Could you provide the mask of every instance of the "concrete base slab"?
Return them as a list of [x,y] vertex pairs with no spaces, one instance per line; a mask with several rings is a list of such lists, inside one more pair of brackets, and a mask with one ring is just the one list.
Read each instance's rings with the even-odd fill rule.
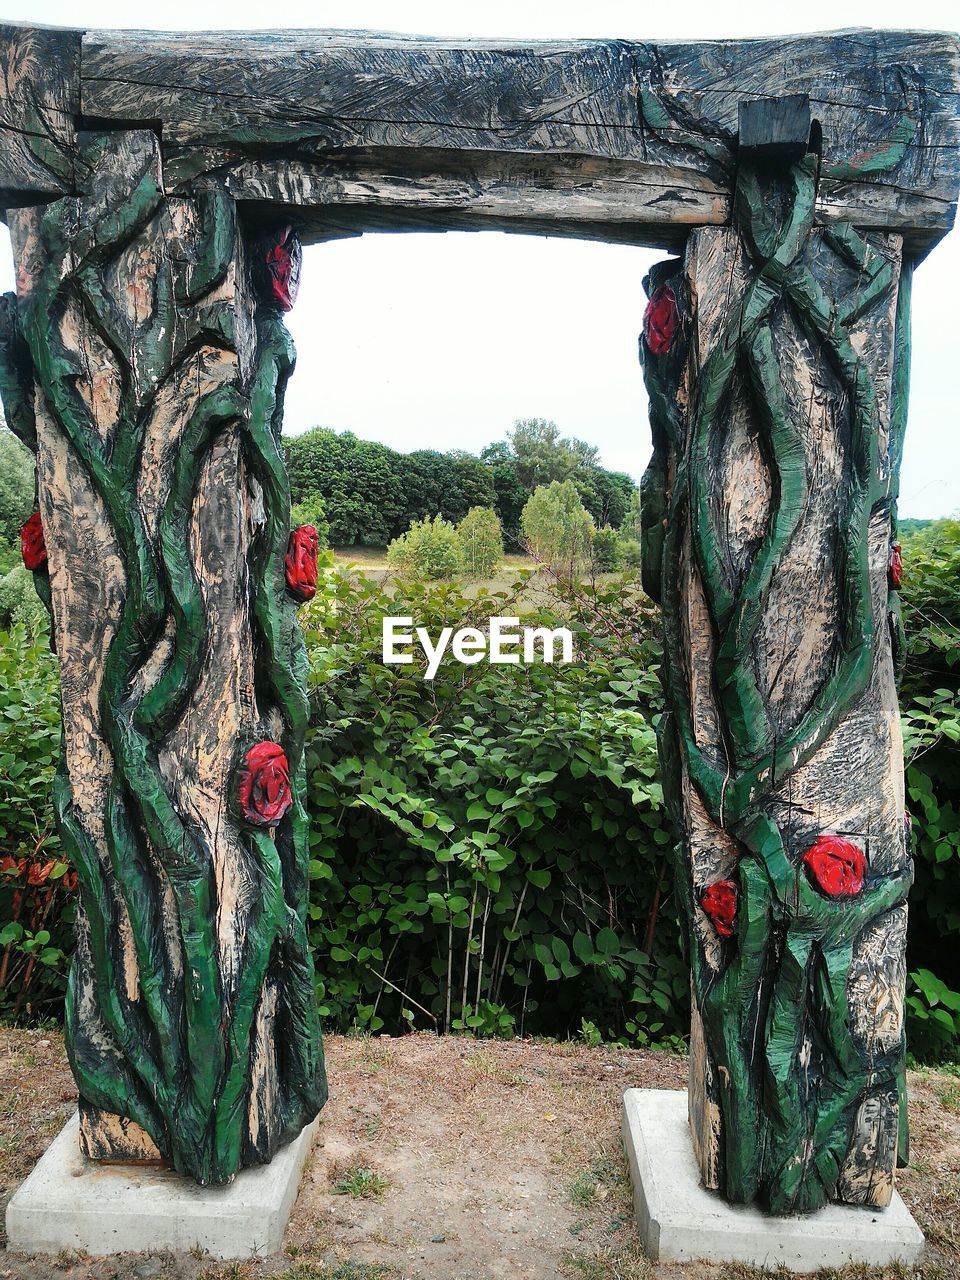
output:
[[742,1262],[769,1269],[782,1265],[797,1271],[813,1271],[820,1267],[837,1267],[849,1261],[883,1266],[899,1260],[909,1265],[917,1260],[925,1238],[897,1192],[890,1206],[883,1211],[833,1204],[811,1215],[792,1218],[772,1217],[754,1206],[733,1206],[701,1186],[687,1121],[686,1090],[631,1090],[624,1093],[623,1135],[633,1183],[637,1222],[644,1248],[651,1261],[671,1262],[705,1259],[715,1262]]
[[238,1259],[275,1253],[280,1249],[287,1222],[298,1192],[304,1164],[317,1134],[318,1120],[309,1125],[267,1165],[243,1170],[228,1187],[200,1187],[170,1170],[147,1166],[111,1165],[88,1160],[79,1152],[79,1117],[74,1114],[11,1199],[5,1212],[8,1249],[30,1254],[57,1254],[61,1249],[83,1250],[92,1255],[202,1248],[212,1259]]

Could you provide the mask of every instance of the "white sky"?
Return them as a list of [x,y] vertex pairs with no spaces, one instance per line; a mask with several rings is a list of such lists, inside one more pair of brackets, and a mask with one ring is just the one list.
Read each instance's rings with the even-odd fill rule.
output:
[[[369,235],[312,247],[306,251],[300,300],[288,320],[301,358],[287,397],[286,431],[297,432],[317,423],[348,430],[403,450],[460,448],[476,451],[506,433],[515,417],[552,417],[564,432],[598,444],[605,465],[640,476],[651,448],[637,354],[637,334],[645,301],[640,283],[648,265],[663,253],[578,241],[486,232],[470,233]],[[73,26],[190,29],[285,27],[365,28],[447,36],[546,37],[703,38],[769,35],[855,26],[954,29],[958,24],[956,0],[810,0],[800,9],[760,2],[639,4],[636,0],[445,0],[286,0],[279,6],[240,0],[170,0],[149,9],[112,0],[23,0],[8,7],[6,19]],[[957,386],[960,228],[931,254],[915,275],[913,368],[910,418],[902,481],[901,515],[935,516],[960,512],[960,417]],[[5,230],[0,245],[0,289],[12,288],[12,268]]]

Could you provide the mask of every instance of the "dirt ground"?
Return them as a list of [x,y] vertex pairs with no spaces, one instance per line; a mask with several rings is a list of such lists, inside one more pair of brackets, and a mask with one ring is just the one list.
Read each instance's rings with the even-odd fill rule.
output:
[[[697,1264],[650,1267],[636,1245],[627,1175],[619,1137],[620,1095],[626,1086],[679,1088],[685,1082],[686,1062],[666,1054],[526,1041],[493,1042],[417,1035],[396,1039],[327,1039],[331,1095],[281,1256],[240,1264],[215,1263],[196,1254],[132,1255],[100,1260],[70,1254],[31,1260],[0,1251],[0,1280],[329,1280],[733,1280],[758,1276],[750,1268]],[[928,1237],[927,1258],[919,1268],[822,1272],[822,1280],[954,1280],[960,1277],[960,1077],[939,1073],[911,1073],[912,1162],[898,1185]],[[76,1094],[59,1035],[0,1029],[0,1200],[4,1204],[75,1106]]]

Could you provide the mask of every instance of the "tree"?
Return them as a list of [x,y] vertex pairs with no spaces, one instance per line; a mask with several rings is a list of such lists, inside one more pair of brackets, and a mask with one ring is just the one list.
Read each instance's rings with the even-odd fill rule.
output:
[[426,579],[439,579],[450,578],[462,568],[462,545],[457,529],[438,515],[431,519],[425,518],[412,524],[407,532],[391,542],[388,549],[388,561],[394,567],[415,577]]
[[495,511],[489,507],[473,506],[458,526],[462,548],[463,566],[466,573],[475,578],[489,578],[495,574],[503,555],[503,537],[501,523]]
[[525,542],[531,554],[572,579],[589,559],[594,530],[593,518],[583,505],[575,484],[569,479],[562,482],[554,481],[548,486],[539,486],[524,506],[521,521]]
[[339,433],[319,427],[284,441],[293,502],[297,503],[317,494],[322,498],[329,523],[329,537],[334,545],[385,545],[405,524],[406,500],[400,466],[402,455],[379,443],[361,440],[350,432]]
[[623,550],[619,536],[616,530],[608,526],[604,526],[595,530],[592,542],[592,561],[594,570],[600,573],[615,572],[623,567]]
[[448,518],[457,521],[462,520],[473,507],[491,508],[495,500],[495,490],[493,478],[489,468],[476,456],[456,449],[445,455],[452,460],[454,492],[447,504]]
[[4,426],[0,426],[0,546],[5,548],[15,544],[21,526],[34,509],[34,460],[28,449]]
[[519,479],[516,462],[506,442],[498,442],[481,450],[480,459],[490,472],[494,493],[493,504],[501,522],[506,546],[515,550],[522,550],[521,529],[521,516],[523,508],[530,494]]
[[641,521],[640,504],[641,498],[640,491],[635,485],[630,493],[626,511],[619,525],[619,530],[623,538],[639,542],[641,537]]
[[625,473],[608,471],[596,465],[589,469],[575,473],[574,478],[584,504],[594,518],[597,527],[608,526],[619,529],[629,510],[632,495],[637,491],[637,486],[631,477]]
[[329,544],[329,525],[326,517],[323,499],[319,494],[308,494],[301,502],[292,505],[290,520],[291,528],[295,528],[301,525],[311,525],[317,530],[319,547],[324,550]]
[[584,442],[561,437],[557,425],[551,421],[533,418],[516,420],[508,439],[516,464],[518,478],[530,494],[537,487],[566,479],[576,472],[596,463],[598,451]]

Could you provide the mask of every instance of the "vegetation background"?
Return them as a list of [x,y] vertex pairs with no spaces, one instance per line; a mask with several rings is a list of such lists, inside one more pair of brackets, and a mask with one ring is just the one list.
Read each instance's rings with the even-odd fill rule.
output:
[[[476,457],[454,451],[407,454],[320,428],[286,442],[298,523],[312,523],[333,546],[318,597],[301,612],[311,661],[312,719],[308,747],[311,818],[311,935],[317,962],[319,1000],[328,1027],[368,1030],[414,1028],[505,1036],[528,1034],[683,1047],[689,1000],[668,869],[672,841],[657,774],[655,723],[660,712],[658,620],[638,581],[639,496],[630,477],[605,470],[590,445],[562,437],[553,423],[530,419]],[[75,899],[75,877],[60,850],[48,797],[59,745],[56,658],[49,652],[47,617],[16,551],[17,532],[33,505],[32,460],[6,432],[0,446],[0,1015],[21,1023],[61,1017]],[[901,698],[917,878],[911,902],[908,1014],[911,1052],[922,1061],[960,1061],[960,521],[904,521],[903,611],[908,643]],[[533,625],[571,626],[578,640],[573,665],[463,666],[447,657],[432,683],[414,666],[387,667],[381,661],[381,618],[410,613],[426,628],[484,626],[491,614],[522,615]]]

